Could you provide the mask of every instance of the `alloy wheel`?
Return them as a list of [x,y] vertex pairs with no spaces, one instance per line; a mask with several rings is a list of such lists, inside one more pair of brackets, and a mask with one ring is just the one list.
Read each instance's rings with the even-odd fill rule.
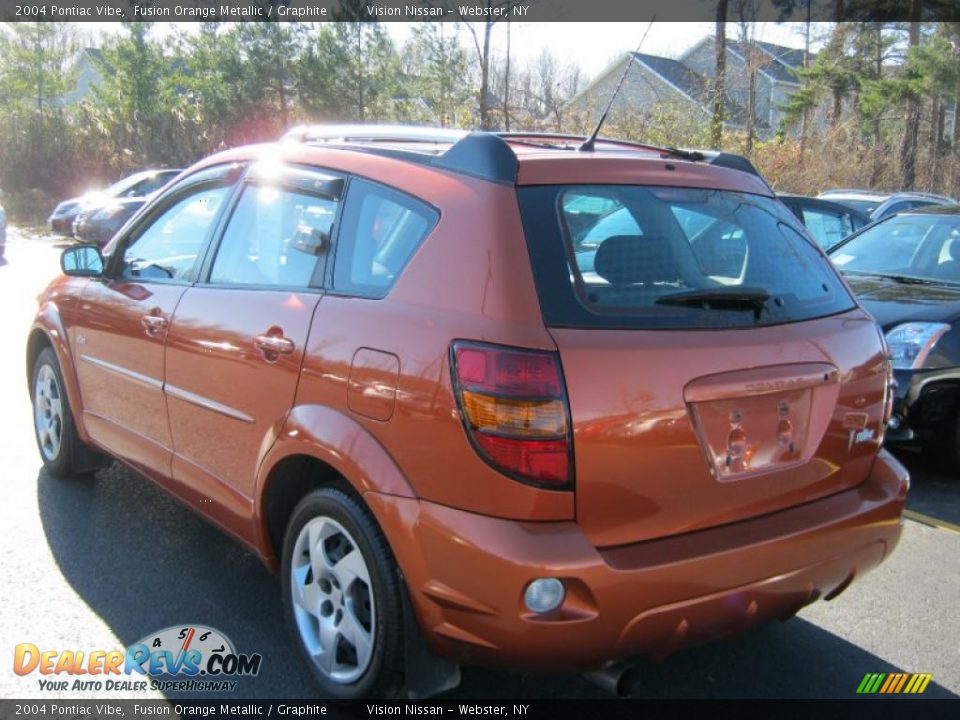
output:
[[34,406],[35,428],[41,450],[45,459],[49,461],[55,461],[60,453],[64,426],[62,394],[55,372],[47,363],[40,367],[36,378],[34,392]]
[[355,539],[341,524],[329,517],[317,516],[308,521],[301,530],[294,547],[290,573],[293,612],[299,634],[310,658],[324,676],[339,684],[355,683],[363,674],[372,660],[375,631],[375,605],[368,566]]

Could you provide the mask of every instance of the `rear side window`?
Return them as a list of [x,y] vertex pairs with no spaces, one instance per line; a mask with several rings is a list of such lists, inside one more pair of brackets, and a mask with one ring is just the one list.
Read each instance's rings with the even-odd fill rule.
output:
[[681,188],[608,185],[604,186],[553,186],[520,188],[519,194],[524,226],[545,321],[552,326],[627,328],[724,328],[774,324],[811,319],[849,310],[856,305],[832,267],[803,234],[796,217],[774,199],[737,192]]
[[338,235],[332,287],[338,292],[372,298],[381,298],[386,295],[420,244],[435,226],[439,216],[433,208],[405,194],[365,180],[353,179],[350,184]]
[[855,230],[851,216],[846,214],[839,214],[832,211],[814,207],[803,207],[802,211],[804,223],[810,233],[821,247],[825,249],[832,247]]

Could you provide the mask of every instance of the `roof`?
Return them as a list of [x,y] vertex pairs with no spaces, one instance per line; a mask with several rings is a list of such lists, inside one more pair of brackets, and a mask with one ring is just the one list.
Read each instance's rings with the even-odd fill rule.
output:
[[839,198],[857,200],[884,200],[890,197],[890,193],[885,193],[869,190],[843,189],[841,190],[830,190],[822,192],[817,197],[824,199],[835,199]]
[[668,174],[683,164],[692,167],[712,166],[723,172],[749,176],[748,182],[742,179],[734,182],[761,188],[764,193],[771,192],[754,166],[744,157],[723,152],[691,150],[655,146],[623,140],[599,138],[588,143],[583,136],[542,133],[465,131],[407,126],[359,125],[319,125],[294,127],[284,135],[281,148],[295,152],[296,145],[352,151],[358,154],[373,155],[466,175],[503,184],[516,185],[520,165],[535,161],[549,160],[555,168],[598,166],[598,159],[602,159],[609,167],[623,169],[625,160],[631,163],[639,159],[655,161],[660,169]]
[[[712,87],[709,80],[677,60],[663,57],[634,52],[633,57],[692,99],[706,108],[712,108]],[[746,111],[739,105],[726,96],[724,105],[726,117],[735,124],[746,125]]]
[[[754,41],[753,45],[771,60],[763,65],[758,69],[776,81],[794,84],[799,84],[799,79],[794,70],[803,67],[803,59],[804,51],[761,41]],[[745,59],[747,55],[747,46],[739,40],[727,39],[727,45],[731,50]],[[810,59],[815,58],[815,54],[811,52]]]

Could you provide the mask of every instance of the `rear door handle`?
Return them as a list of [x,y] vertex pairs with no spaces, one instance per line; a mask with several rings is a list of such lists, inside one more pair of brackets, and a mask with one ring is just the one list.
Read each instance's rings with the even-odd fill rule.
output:
[[281,354],[290,354],[294,352],[295,348],[294,342],[286,337],[273,335],[259,335],[254,338],[254,344],[263,354],[265,359],[270,362],[275,362]]
[[141,316],[141,324],[144,328],[147,334],[151,336],[155,336],[165,329],[168,323],[167,319],[161,315],[151,313]]

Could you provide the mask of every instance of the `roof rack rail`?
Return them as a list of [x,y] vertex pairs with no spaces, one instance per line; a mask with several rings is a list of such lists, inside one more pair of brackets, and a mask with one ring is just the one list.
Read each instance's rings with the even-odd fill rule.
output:
[[426,155],[395,149],[376,148],[379,154],[387,153],[393,156],[503,184],[515,184],[517,175],[518,159],[507,143],[495,133],[392,125],[358,125],[328,125],[298,126],[287,132],[281,139],[292,142],[324,142],[332,145],[358,143],[385,143],[447,145],[451,146],[439,155]]
[[358,124],[324,125],[298,125],[283,135],[282,140],[300,142],[389,142],[447,144],[456,142],[466,135],[465,131],[447,129],[397,125],[374,125]]
[[[497,132],[457,130],[396,125],[345,124],[341,125],[304,125],[293,128],[282,137],[285,142],[321,142],[333,145],[362,143],[450,145],[444,152],[432,155],[409,151],[402,148],[353,148],[362,151],[375,152],[504,184],[515,184],[518,170],[518,159],[509,142],[564,141],[582,143],[585,138],[581,135],[537,132]],[[763,179],[756,167],[744,156],[719,151],[672,148],[619,139],[597,138],[596,144],[632,149],[652,151],[664,158],[674,158],[696,162],[703,162],[748,173]]]

